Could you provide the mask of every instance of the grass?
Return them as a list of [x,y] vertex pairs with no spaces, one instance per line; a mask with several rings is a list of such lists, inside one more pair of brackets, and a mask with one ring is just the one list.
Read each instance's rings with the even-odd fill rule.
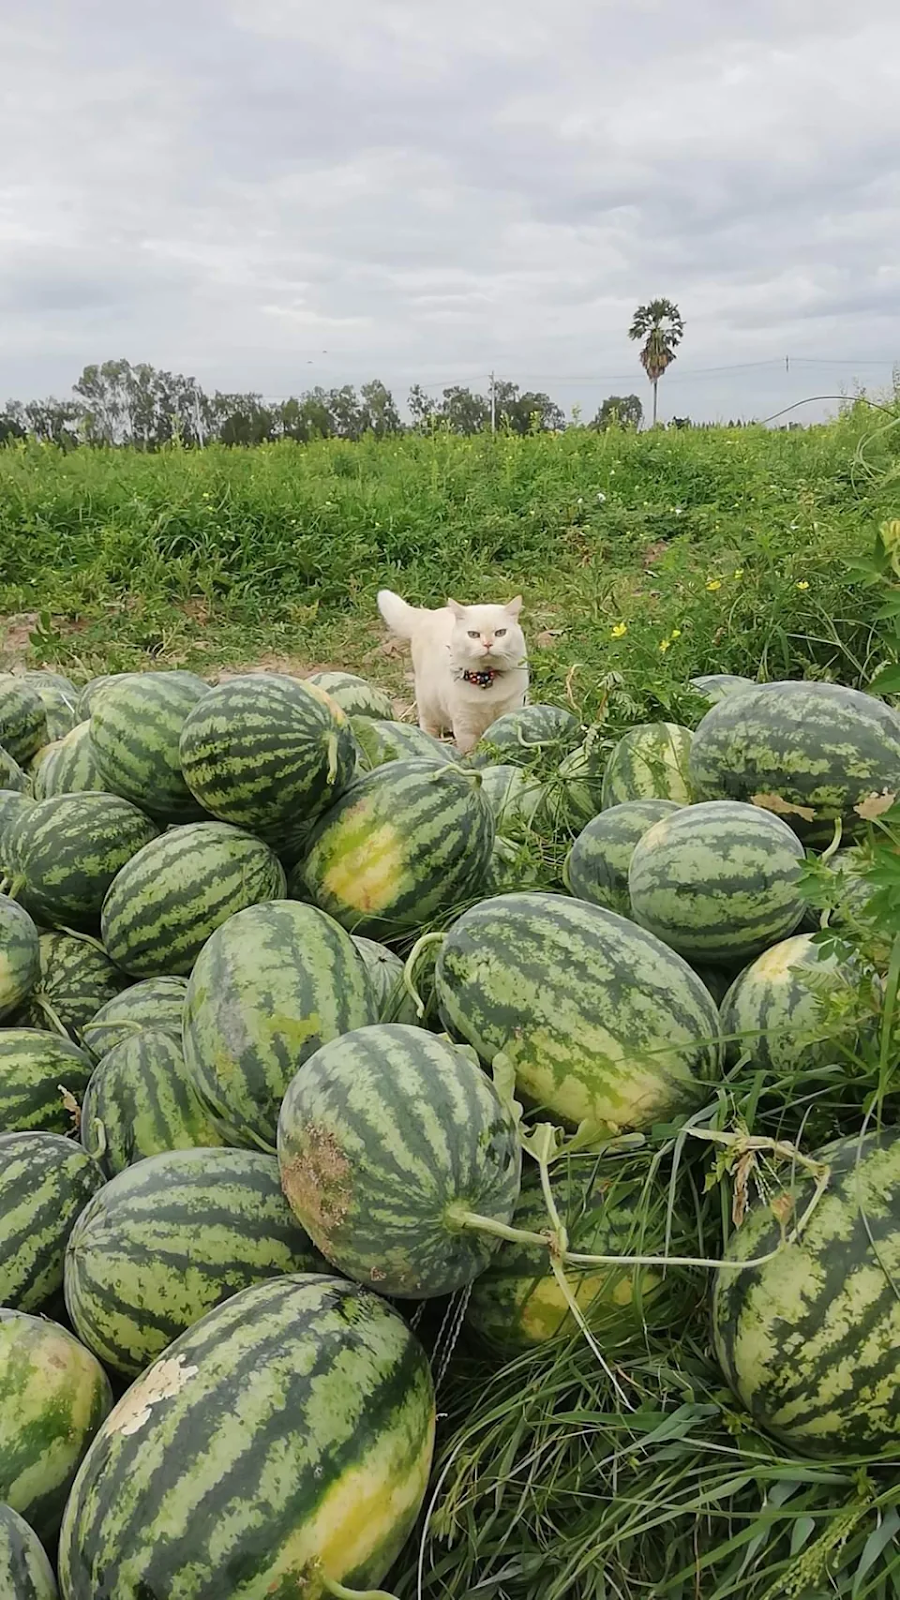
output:
[[873,671],[872,604],[865,588],[848,582],[848,562],[870,547],[875,526],[896,509],[900,429],[859,402],[834,424],[795,433],[748,429],[595,434],[585,430],[526,438],[407,437],[395,442],[280,444],[250,450],[76,451],[22,444],[0,451],[0,611],[26,622],[10,631],[9,652],[18,640],[33,662],[55,662],[86,673],[165,661],[205,670],[260,659],[347,666],[402,692],[404,665],[383,653],[374,591],[386,583],[422,604],[440,603],[449,589],[466,600],[525,593],[536,695],[573,701],[589,716],[613,693],[625,721],[639,708],[678,708],[679,686],[698,671],[726,670],[775,677],[799,671],[864,683]]

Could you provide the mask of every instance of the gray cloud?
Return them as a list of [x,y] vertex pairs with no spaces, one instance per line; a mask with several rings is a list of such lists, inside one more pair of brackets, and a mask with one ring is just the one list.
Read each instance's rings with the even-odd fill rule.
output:
[[[669,409],[701,416],[772,410],[802,395],[810,370],[798,358],[830,359],[810,391],[857,377],[883,385],[900,350],[895,218],[900,194],[896,131],[900,20],[894,0],[874,0],[855,18],[833,0],[751,0],[737,9],[709,0],[558,0],[552,16],[544,0],[457,0],[449,13],[409,0],[337,0],[325,9],[294,0],[161,0],[143,11],[100,0],[64,8],[55,0],[7,0],[0,23],[0,138],[8,157],[0,181],[0,322],[6,391],[24,396],[68,387],[86,362],[120,354],[193,373],[212,388],[253,387],[272,394],[381,375],[402,396],[411,380],[483,382],[489,368],[591,410],[609,388],[644,384],[626,329],[637,301],[662,292],[678,300],[689,326],[681,355],[663,384]],[[703,369],[771,360],[771,366],[713,375]]]

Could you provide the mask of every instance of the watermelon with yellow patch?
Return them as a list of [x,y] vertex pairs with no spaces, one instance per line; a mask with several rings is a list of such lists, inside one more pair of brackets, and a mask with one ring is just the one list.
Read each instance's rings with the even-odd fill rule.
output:
[[289,890],[299,898],[309,899],[351,931],[382,940],[403,936],[454,905],[476,898],[484,885],[495,838],[492,814],[480,791],[480,773],[412,758],[388,763],[356,782],[317,825],[307,854],[292,876]]
[[[552,1191],[559,1215],[566,1228],[570,1249],[580,1254],[618,1257],[686,1254],[686,1229],[677,1217],[667,1252],[667,1190],[646,1162],[634,1158],[574,1156],[552,1169]],[[577,1333],[577,1323],[552,1267],[547,1249],[509,1241],[503,1242],[473,1286],[466,1315],[469,1326],[495,1350],[504,1355]],[[683,1311],[698,1292],[682,1272],[622,1262],[566,1267],[566,1279],[573,1298],[604,1350],[623,1347],[650,1327],[670,1325],[677,1308]],[[549,1220],[538,1171],[533,1167],[525,1178],[511,1225],[536,1234],[548,1228]]]
[[377,1591],[415,1524],[428,1482],[435,1426],[433,1386],[426,1353],[396,1311],[371,1291],[331,1276],[288,1275],[240,1292],[179,1337],[124,1395],[93,1441],[68,1502],[60,1542],[60,1582],[66,1600],[225,1600],[229,1597],[319,1597]]

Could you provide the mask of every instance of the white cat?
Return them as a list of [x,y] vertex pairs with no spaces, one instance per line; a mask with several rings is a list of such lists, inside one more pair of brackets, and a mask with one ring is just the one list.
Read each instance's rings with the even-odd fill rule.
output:
[[518,620],[523,600],[520,595],[505,605],[461,605],[449,598],[446,608],[431,610],[414,608],[390,590],[380,590],[376,599],[383,619],[394,634],[411,642],[419,726],[435,736],[450,732],[461,754],[469,752],[494,719],[525,704],[528,686],[527,648]]

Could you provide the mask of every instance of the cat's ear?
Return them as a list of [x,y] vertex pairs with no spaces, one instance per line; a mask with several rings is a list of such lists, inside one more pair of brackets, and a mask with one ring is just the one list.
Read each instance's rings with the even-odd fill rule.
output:
[[457,620],[462,620],[465,615],[466,608],[453,599],[448,597],[447,606],[451,611]]
[[523,602],[522,596],[518,595],[505,606],[505,610],[514,618],[518,618],[522,608]]

